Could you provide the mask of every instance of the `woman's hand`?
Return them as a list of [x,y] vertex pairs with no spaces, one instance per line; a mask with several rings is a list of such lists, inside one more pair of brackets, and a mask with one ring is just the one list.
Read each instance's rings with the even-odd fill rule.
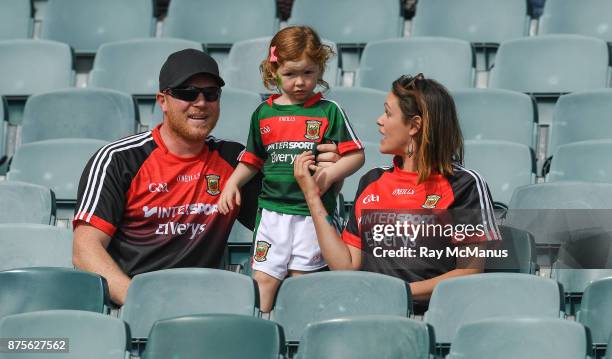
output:
[[294,162],[294,175],[298,184],[303,192],[306,199],[310,196],[315,196],[319,197],[321,193],[320,189],[310,172],[311,165],[316,169],[315,162],[315,157],[310,150],[303,153],[297,156]]

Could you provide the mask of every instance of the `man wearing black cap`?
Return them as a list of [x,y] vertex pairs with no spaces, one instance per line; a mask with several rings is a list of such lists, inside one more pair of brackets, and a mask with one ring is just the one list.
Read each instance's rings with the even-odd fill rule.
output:
[[[159,78],[160,90],[156,99],[164,114],[163,123],[152,130],[116,141],[101,148],[90,160],[84,170],[79,186],[74,222],[73,262],[76,268],[98,273],[107,279],[112,301],[123,305],[132,276],[149,271],[180,267],[219,267],[229,234],[235,218],[252,229],[257,207],[260,177],[243,187],[242,206],[224,216],[218,212],[217,203],[221,190],[237,164],[237,157],[244,147],[240,144],[208,137],[219,119],[221,88],[224,84],[215,61],[201,50],[186,49],[170,55],[162,67]],[[330,151],[321,160],[334,161],[338,158],[332,146],[318,149]],[[243,125],[248,125],[248,119],[244,119]]]

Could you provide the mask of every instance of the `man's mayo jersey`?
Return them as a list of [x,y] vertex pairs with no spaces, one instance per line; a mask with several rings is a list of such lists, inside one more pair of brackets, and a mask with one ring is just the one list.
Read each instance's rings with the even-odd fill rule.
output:
[[[104,146],[91,158],[84,171],[79,186],[74,225],[86,222],[112,237],[107,252],[129,276],[153,270],[178,267],[217,267],[220,263],[231,227],[240,210],[241,217],[255,216],[256,197],[249,198],[249,192],[257,193],[258,189],[246,187],[242,210],[235,209],[225,217],[218,212],[217,203],[221,190],[237,164],[237,156],[243,149],[243,145],[233,142],[221,141],[208,136],[203,152],[193,158],[180,158],[169,152],[160,136],[160,125],[154,130],[125,138]],[[243,222],[253,226],[252,220]],[[251,203],[253,208],[246,208]]]
[[[455,164],[453,176],[431,175],[424,183],[417,184],[419,174],[401,170],[396,159],[393,167],[372,169],[361,178],[347,225],[342,234],[343,241],[351,246],[362,249],[362,269],[391,275],[409,282],[432,278],[455,268],[456,264],[455,260],[445,255],[441,258],[426,258],[419,256],[412,258],[375,258],[372,254],[371,248],[363,248],[366,242],[362,235],[362,218],[365,209],[390,212],[394,210],[413,210],[417,216],[427,212],[438,213],[438,217],[443,218],[449,214],[462,216],[461,222],[476,225],[482,225],[484,236],[474,237],[469,242],[501,239],[495,220],[489,189],[483,179],[475,172]],[[458,243],[443,237],[441,238],[426,238],[421,243],[417,237],[416,243],[439,248],[454,246]]]
[[[310,215],[302,192],[294,178],[293,165],[296,156],[306,151],[316,151],[316,145],[328,140],[337,144],[340,155],[363,148],[359,140],[352,129],[345,114],[336,103],[325,99],[318,93],[305,103],[297,105],[279,105],[272,102],[281,95],[273,95],[256,109],[251,120],[251,126],[246,150],[240,156],[239,160],[263,170],[264,178],[258,206],[266,209],[282,213],[302,215]],[[330,189],[322,197],[323,202],[328,211],[333,211],[335,204],[335,194]]]

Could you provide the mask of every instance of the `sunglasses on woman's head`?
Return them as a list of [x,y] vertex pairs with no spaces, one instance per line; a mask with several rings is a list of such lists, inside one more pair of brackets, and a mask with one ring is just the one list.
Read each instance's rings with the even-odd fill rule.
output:
[[218,100],[220,96],[221,92],[221,87],[207,87],[199,88],[201,87],[187,86],[189,87],[170,88],[165,91],[173,97],[180,100],[192,102],[196,100],[201,92],[204,97],[205,101],[210,102],[214,102]]

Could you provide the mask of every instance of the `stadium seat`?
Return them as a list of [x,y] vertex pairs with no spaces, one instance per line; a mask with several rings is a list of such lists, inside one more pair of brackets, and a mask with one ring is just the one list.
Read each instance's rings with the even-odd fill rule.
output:
[[[235,141],[243,144],[247,141],[251,118],[252,114],[262,101],[260,96],[256,93],[229,87],[224,87],[222,91],[220,106],[221,110],[219,119],[211,135],[217,138]],[[156,105],[153,112],[153,119],[150,125],[151,129],[163,121],[163,113],[159,105]]]
[[506,41],[500,46],[496,59],[496,63],[491,72],[490,87],[495,88],[501,88],[538,95],[559,95],[565,93],[606,87],[608,76],[608,50],[605,42],[598,39],[574,35],[547,35]]
[[612,139],[612,121],[609,120],[612,116],[612,89],[600,89],[573,93],[561,96],[555,106],[553,115],[553,119],[549,135],[549,141],[548,154],[552,155],[560,145],[581,141],[607,139]]
[[540,17],[538,25],[538,33],[543,35],[548,34],[575,34],[596,37],[608,42],[612,42],[612,22],[609,15],[612,11],[612,3],[606,0],[584,0],[579,2],[560,0],[546,0],[543,15]]
[[464,149],[465,153],[465,167],[477,171],[487,183],[490,190],[494,202],[499,202],[507,205],[510,201],[513,191],[518,187],[535,183],[535,168],[532,153],[529,147],[523,144],[502,141],[484,140],[478,141],[465,141]]
[[527,316],[535,318],[559,318],[563,302],[561,297],[559,284],[555,281],[537,276],[527,274],[511,273],[487,273],[447,279],[440,282],[435,287],[429,304],[429,308],[424,317],[424,321],[432,325],[436,334],[436,340],[439,350],[444,351],[452,341],[461,325],[484,319],[508,316]]
[[38,311],[63,309],[87,311],[101,313],[106,313],[109,302],[108,289],[105,279],[97,274],[65,268],[35,267],[10,270],[0,272],[0,318],[8,315]]
[[380,359],[407,358],[418,359],[429,359],[435,342],[433,330],[424,322],[399,317],[379,315],[372,315],[328,320],[309,324],[304,331],[296,359],[342,358],[361,359],[375,358]]
[[270,318],[278,323],[284,328],[287,341],[292,342],[299,341],[307,324],[318,321],[354,315],[372,315],[376,314],[401,316],[406,317],[412,312],[412,302],[410,292],[406,283],[398,278],[369,272],[333,271],[316,273],[303,276],[291,277],[283,281],[277,294],[275,304]]
[[228,271],[200,268],[183,268],[157,271],[136,275],[133,279],[128,291],[126,301],[119,316],[129,324],[133,338],[141,340],[147,337],[155,321],[172,317],[195,314],[237,314],[253,316],[257,314],[258,302],[258,292],[255,282],[250,277]]
[[364,142],[365,159],[365,163],[359,170],[349,177],[345,178],[343,187],[341,192],[345,200],[350,206],[354,200],[358,189],[359,182],[362,176],[372,169],[378,167],[384,167],[393,166],[392,162],[393,158],[391,155],[383,154],[379,151],[379,144],[372,142]]
[[205,44],[208,49],[223,47],[227,49],[236,42],[253,38],[273,35],[279,29],[279,21],[276,17],[276,4],[274,0],[252,0],[248,1],[234,0],[226,0],[221,2],[213,0],[172,0],[169,5],[168,12],[164,25],[163,36],[168,37],[185,39]]
[[4,97],[0,96],[0,174],[2,174],[2,168],[7,162],[6,149],[8,122],[8,106]]
[[153,16],[153,0],[132,0],[128,2],[121,0],[48,0],[45,11],[45,15],[41,30],[41,38],[66,43],[74,49],[77,55],[93,55],[102,43],[138,38],[153,37],[155,28],[155,20]]
[[336,101],[345,112],[356,134],[363,143],[371,143],[377,147],[382,136],[375,130],[377,120],[384,112],[384,104],[386,100],[387,93],[377,90],[362,88],[335,87],[331,89],[325,96],[331,100]]
[[508,256],[504,258],[488,257],[485,262],[484,272],[512,272],[530,274],[535,274],[538,269],[536,247],[533,235],[526,231],[506,226],[499,226],[502,241],[493,241],[487,244],[487,249],[498,250],[507,250]]
[[513,193],[506,216],[505,224],[511,226],[528,231],[534,235],[540,256],[537,262],[550,266],[556,259],[557,252],[561,244],[579,235],[586,230],[600,228],[604,233],[610,226],[609,216],[606,210],[610,208],[612,200],[612,185],[601,183],[567,182],[557,182],[555,183],[544,183],[520,187]]
[[604,278],[612,277],[612,269],[581,269],[571,268],[567,266],[559,260],[552,265],[551,278],[557,280],[563,286],[565,294],[566,311],[568,315],[574,315],[580,310],[584,290],[591,283],[596,280]]
[[[400,2],[393,0],[295,0],[292,7],[291,16],[288,20],[289,25],[305,25],[313,27],[321,37],[325,38],[337,43],[342,53],[342,68],[349,71],[353,71],[357,68],[359,60],[359,53],[365,44],[374,41],[401,37],[403,33],[404,20],[401,15]],[[323,12],[327,16],[321,16]]]
[[612,308],[610,304],[612,300],[612,278],[603,278],[590,283],[585,290],[582,299],[581,307],[577,314],[576,320],[590,329],[593,343],[596,345],[606,344],[612,332]]
[[243,273],[245,273],[251,270],[250,261],[252,250],[253,236],[253,232],[237,221],[235,221],[229,236],[227,245],[229,257],[229,264],[237,265],[241,265]]
[[[267,55],[271,37],[263,37],[236,42],[232,47],[228,56],[226,65],[222,69],[222,75],[228,86],[239,89],[246,90],[262,94],[267,94],[275,91],[265,88],[263,84],[260,69],[260,65]],[[338,51],[335,43],[326,40],[322,40],[324,44],[330,46],[336,54],[328,61],[323,79],[332,87],[336,85],[340,76]]]
[[31,267],[55,267],[72,268],[72,232],[66,229],[47,225],[27,223],[21,223],[17,224],[0,224],[0,247],[3,249],[0,253],[0,271],[13,269]]
[[156,321],[151,330],[143,359],[190,358],[206,358],[229,359],[240,358],[273,359],[281,358],[285,351],[284,337],[282,328],[276,323],[266,320],[242,315],[220,314],[187,316]]
[[546,178],[547,182],[570,181],[598,182],[607,183],[612,183],[612,164],[609,160],[609,156],[612,150],[612,139],[607,140],[597,140],[576,142],[558,146],[551,163],[550,171]]
[[201,44],[191,41],[175,39],[142,39],[123,41],[103,44],[96,55],[90,77],[89,86],[107,88],[135,95],[139,101],[140,109],[140,120],[142,124],[150,124],[152,113],[155,102],[155,95],[159,90],[159,81],[158,76],[162,65],[170,54],[188,48],[202,50]]
[[517,317],[513,318],[502,318],[488,319],[467,324],[460,327],[451,347],[451,351],[447,359],[471,358],[497,358],[501,359],[522,358],[526,359],[545,358],[571,359],[578,358],[585,358],[591,354],[591,342],[587,330],[583,325],[563,319]]
[[[46,340],[53,340],[50,338],[67,338],[66,352],[47,354],[48,357],[67,359],[126,359],[127,351],[130,340],[129,331],[125,323],[111,316],[76,310],[50,310],[45,311],[11,315],[0,320],[0,335],[4,338],[47,338]],[[35,359],[46,355],[41,352],[20,353],[10,354],[4,353],[1,358],[9,359],[14,358]]]
[[0,223],[30,223],[50,225],[55,225],[55,195],[49,188],[23,182],[9,181],[2,181],[0,184],[0,197],[2,200],[0,203]]
[[33,30],[32,7],[31,0],[3,0],[0,4],[0,41],[3,40],[22,39],[29,38],[32,34]]
[[[389,92],[392,82],[404,74],[415,75],[422,72],[428,78],[436,80],[449,89],[465,88],[474,87],[473,53],[470,44],[466,41],[454,39],[420,37],[422,38],[397,39],[369,42],[364,49],[356,79],[356,86],[372,88]],[[448,61],[451,57],[454,61]]]
[[498,89],[461,89],[452,92],[464,140],[498,140],[514,142],[535,148],[535,125],[537,121],[537,111],[533,99],[522,93]]
[[416,15],[413,19],[411,36],[434,36],[456,38],[471,42],[475,45],[478,57],[482,57],[479,68],[485,70],[489,68],[492,63],[488,57],[492,57],[500,43],[507,40],[527,36],[529,19],[527,13],[527,2],[520,0],[506,1],[497,3],[486,0],[429,0],[417,3]]
[[22,124],[22,143],[61,138],[86,138],[112,141],[135,133],[138,122],[138,115],[136,105],[133,99],[130,95],[112,90],[102,89],[65,89],[32,96],[27,100]]

